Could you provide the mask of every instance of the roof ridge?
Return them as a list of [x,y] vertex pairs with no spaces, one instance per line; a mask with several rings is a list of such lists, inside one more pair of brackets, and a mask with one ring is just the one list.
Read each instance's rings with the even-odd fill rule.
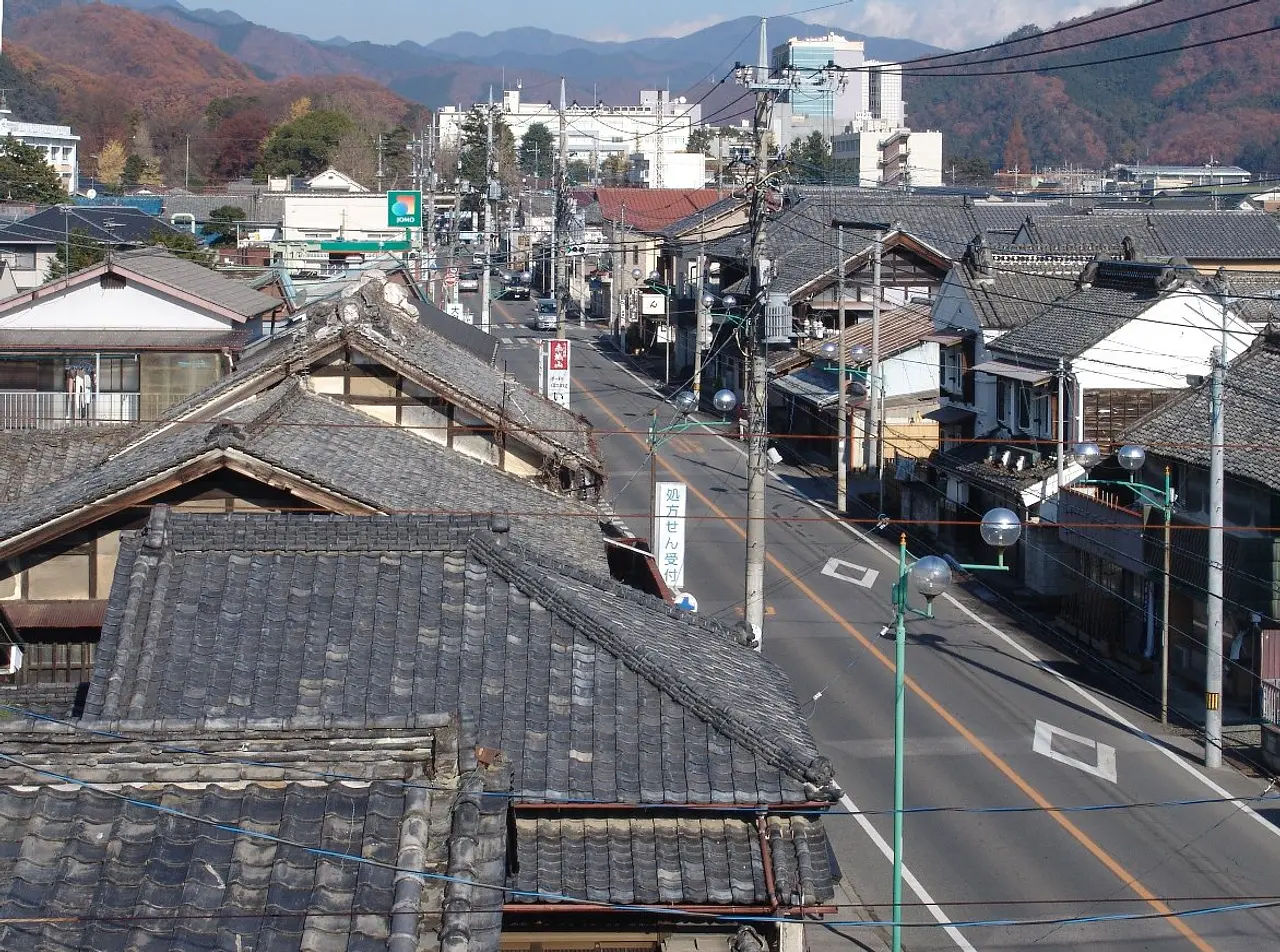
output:
[[[471,541],[472,551],[484,560],[486,565],[537,598],[540,603],[571,620],[577,627],[647,681],[714,728],[740,741],[767,761],[813,787],[815,797],[823,790],[830,792],[836,789],[832,763],[824,755],[805,756],[796,751],[793,740],[777,733],[769,740],[757,723],[749,723],[730,706],[711,702],[704,687],[692,685],[681,665],[665,663],[653,651],[641,650],[595,614],[585,611],[574,597],[557,590],[547,580],[547,559],[541,559],[536,572],[528,570],[528,560],[511,557],[520,548],[500,543],[491,534],[477,533]],[[662,603],[664,612],[681,623],[711,631],[718,629],[742,651],[751,651],[743,641],[719,626]],[[629,592],[624,596],[638,601],[639,592]],[[595,579],[580,579],[589,584],[598,584]],[[610,593],[624,595],[619,586]],[[652,596],[648,596],[647,605],[653,606]]]

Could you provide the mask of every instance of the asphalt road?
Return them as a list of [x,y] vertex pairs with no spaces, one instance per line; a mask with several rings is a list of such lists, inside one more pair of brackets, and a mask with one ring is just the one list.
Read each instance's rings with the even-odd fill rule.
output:
[[[1121,949],[1251,952],[1280,947],[1280,909],[1264,908],[1173,918],[1167,913],[1232,905],[1245,897],[1280,896],[1280,807],[1257,811],[1231,803],[1149,806],[1166,801],[1256,796],[1264,787],[1228,769],[1207,776],[1194,764],[1199,753],[1123,702],[1068,680],[1072,662],[1014,628],[999,614],[962,594],[938,599],[935,619],[909,622],[906,781],[907,808],[953,808],[906,817],[905,947],[912,950]],[[882,542],[840,525],[808,498],[822,488],[785,467],[770,484],[764,653],[786,671],[847,796],[843,811],[827,821],[846,884],[879,920],[889,920],[893,745],[893,644],[878,634],[892,619],[890,592],[898,563]],[[697,596],[700,612],[731,623],[741,619],[746,469],[741,447],[709,429],[670,438],[660,449],[659,478],[684,480],[690,487],[686,589]],[[611,472],[606,498],[637,535],[647,535],[647,417],[660,398],[647,382],[629,373],[595,328],[573,328],[573,407],[593,421]],[[507,368],[530,386],[536,381],[536,343],[531,304],[496,304],[494,333],[504,339]],[[1132,920],[944,927],[949,922],[1119,916],[1144,916]],[[840,930],[854,939],[869,939],[866,927]],[[865,918],[865,909],[852,908],[838,918]]]

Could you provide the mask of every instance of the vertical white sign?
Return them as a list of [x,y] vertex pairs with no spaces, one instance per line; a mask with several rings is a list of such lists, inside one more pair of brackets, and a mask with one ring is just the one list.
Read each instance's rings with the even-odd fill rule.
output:
[[659,482],[655,484],[654,517],[654,550],[659,572],[666,583],[672,590],[680,591],[684,585],[685,541],[687,490],[685,484],[677,482]]
[[550,400],[568,408],[570,402],[570,341],[563,339],[551,339],[547,344],[546,395]]

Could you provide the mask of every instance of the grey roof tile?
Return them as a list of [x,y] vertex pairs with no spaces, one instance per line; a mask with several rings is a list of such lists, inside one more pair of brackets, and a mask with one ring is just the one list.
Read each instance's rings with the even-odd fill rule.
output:
[[[1280,493],[1280,468],[1276,467],[1274,447],[1280,443],[1280,428],[1275,411],[1277,383],[1280,378],[1280,339],[1271,329],[1229,365],[1225,381],[1225,471],[1228,475],[1259,484]],[[1147,447],[1152,454],[1206,468],[1209,464],[1210,426],[1208,382],[1182,394],[1136,423],[1126,435],[1127,439]]]
[[[0,724],[0,748],[24,766],[5,761],[0,777],[0,948],[87,948],[125,952],[148,949],[203,950],[229,943],[300,952],[304,949],[381,950],[394,935],[417,950],[438,947],[449,952],[497,952],[505,883],[507,799],[500,796],[511,776],[507,762],[458,764],[456,730],[439,718],[340,724],[312,722],[114,722],[105,727],[117,737],[87,736],[63,725]],[[425,760],[440,765],[427,788],[403,783]],[[4,923],[17,914],[65,922]],[[420,871],[424,878],[398,876],[391,867]],[[362,857],[384,867],[343,859],[341,854]]]
[[[660,601],[475,528],[475,522],[424,517],[200,517],[171,514],[124,542],[86,711],[92,716],[290,716],[303,712],[389,716],[427,709],[458,712],[464,723],[474,723],[481,744],[505,751],[516,765],[517,789],[529,796],[607,801],[795,802],[834,794],[830,763],[819,754],[783,673],[716,623],[681,613]],[[412,659],[413,692],[392,689],[392,658]],[[611,769],[593,769],[597,753],[613,760]]]
[[0,503],[10,503],[62,479],[80,476],[136,438],[142,431],[141,427],[129,424],[95,426],[67,427],[51,430],[18,430],[0,431]]
[[243,282],[232,279],[213,270],[159,248],[146,248],[117,253],[113,260],[123,269],[134,271],[148,278],[166,284],[227,309],[247,319],[273,310],[283,303],[278,299],[255,290]]

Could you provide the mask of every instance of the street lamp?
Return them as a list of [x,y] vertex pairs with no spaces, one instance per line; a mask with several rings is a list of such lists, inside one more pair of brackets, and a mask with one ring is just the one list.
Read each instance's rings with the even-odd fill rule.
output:
[[[906,620],[909,615],[933,619],[933,601],[951,585],[952,571],[949,562],[935,555],[916,559],[908,552],[906,534],[900,536],[898,578],[892,591],[895,614],[895,711],[892,918],[892,950],[901,952],[903,825],[904,815],[905,694],[906,686]],[[984,542],[998,549],[998,561],[995,565],[961,564],[962,569],[983,571],[1008,571],[1004,558],[1004,549],[1015,544],[1020,536],[1022,527],[1017,515],[1008,509],[998,508],[988,511],[982,518],[980,529]],[[911,586],[925,599],[925,609],[913,608],[909,599]]]
[[[1125,444],[1116,451],[1117,462],[1129,475],[1128,480],[1096,480],[1088,478],[1078,481],[1076,485],[1115,486],[1127,487],[1144,504],[1160,510],[1164,516],[1163,539],[1163,564],[1161,646],[1161,724],[1168,724],[1168,662],[1170,634],[1169,609],[1171,570],[1171,519],[1176,496],[1172,487],[1170,467],[1165,466],[1163,487],[1154,486],[1137,481],[1137,475],[1145,465],[1147,453],[1144,447],[1133,444]],[[1073,454],[1077,462],[1089,473],[1102,461],[1104,455],[1096,442],[1083,442],[1074,447]]]
[[648,438],[650,473],[649,502],[650,539],[651,547],[657,535],[655,524],[658,449],[671,437],[696,427],[714,427],[731,425],[732,421],[724,419],[738,405],[738,397],[728,388],[717,391],[712,400],[713,407],[723,416],[721,420],[705,421],[690,418],[690,414],[699,407],[699,396],[692,391],[683,389],[672,399],[677,413],[670,424],[659,426],[659,408],[655,406],[652,412]]
[[[645,280],[646,285],[650,288],[656,290],[664,296],[665,327],[664,342],[665,369],[664,378],[664,383],[670,384],[670,370],[672,345],[670,304],[670,300],[673,289],[660,283],[660,272],[655,269],[649,272]],[[632,270],[633,277],[639,279],[641,272],[638,267]]]

